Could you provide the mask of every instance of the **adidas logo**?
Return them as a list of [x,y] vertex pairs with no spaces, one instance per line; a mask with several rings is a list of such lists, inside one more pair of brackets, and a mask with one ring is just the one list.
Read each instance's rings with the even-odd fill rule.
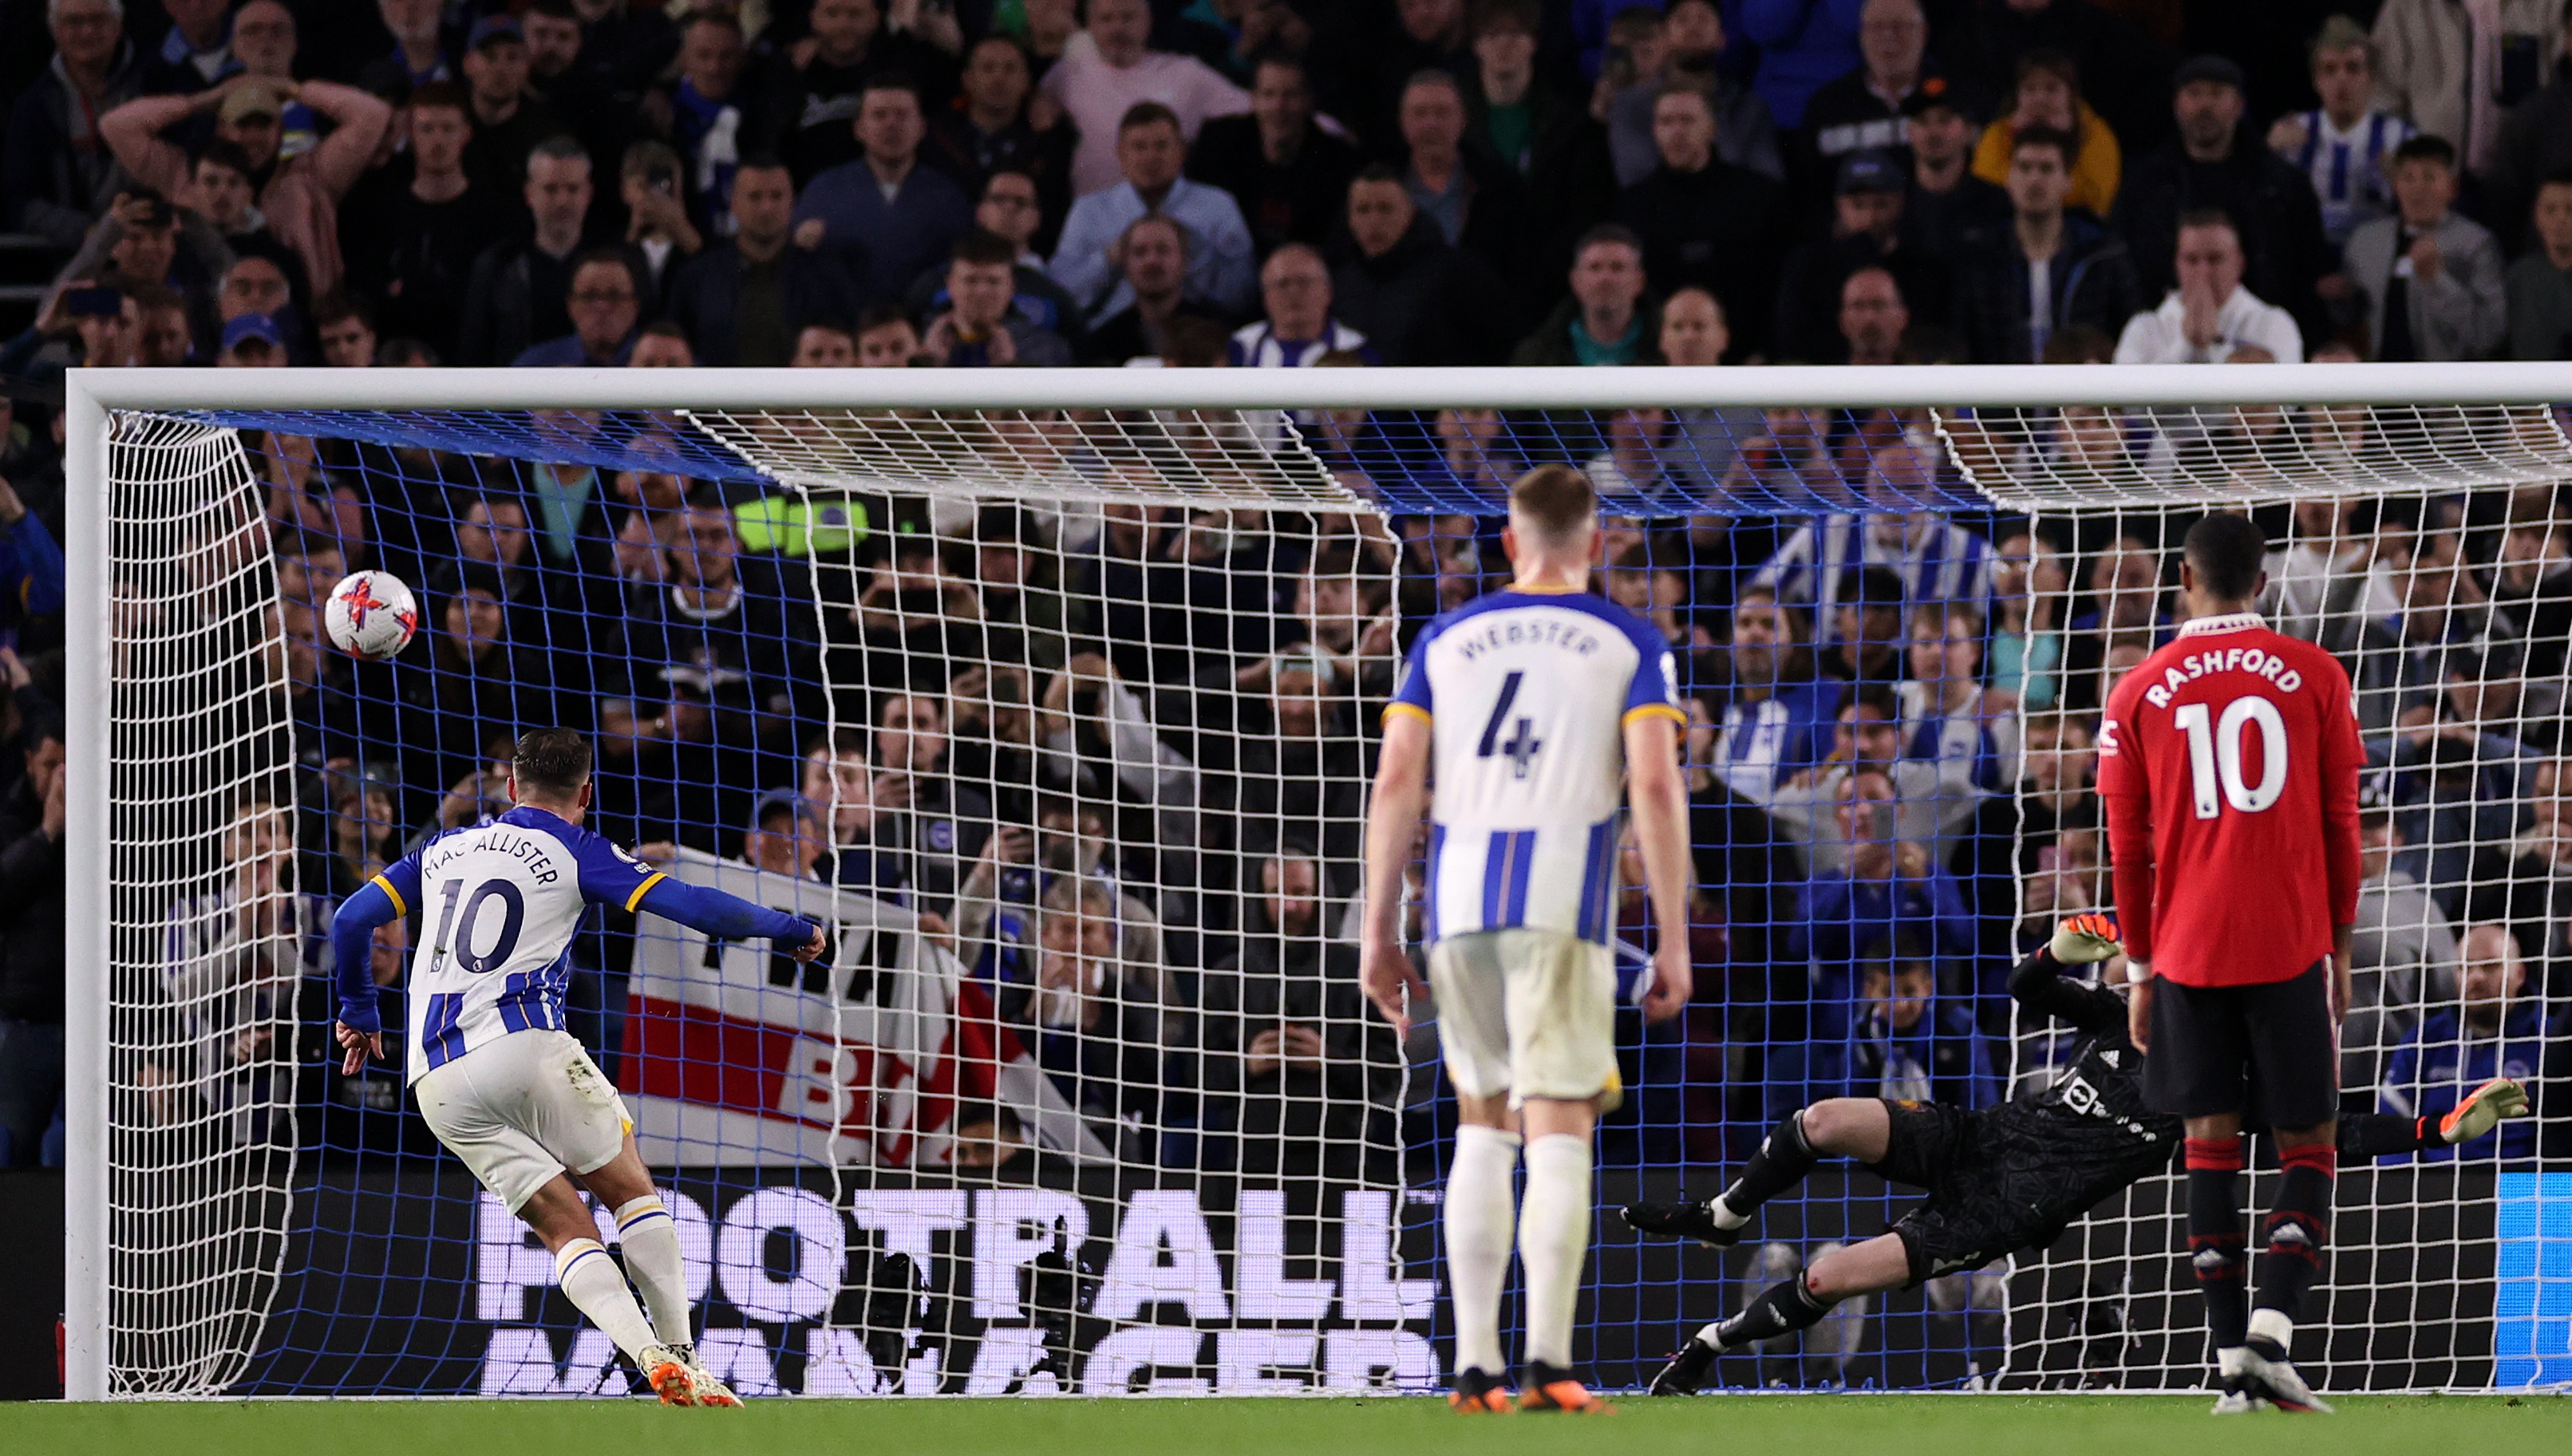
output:
[[2121,1068],[2121,1054],[2112,1048],[2101,1052],[2101,1059],[2105,1066],[2113,1070]]
[[2299,1223],[2290,1220],[2279,1224],[2270,1230],[2267,1240],[2272,1244],[2302,1245],[2309,1246],[2312,1241],[2309,1234]]
[[2193,1266],[2202,1271],[2214,1271],[2232,1265],[2235,1261],[2224,1249],[2210,1246],[2199,1250],[2193,1257]]

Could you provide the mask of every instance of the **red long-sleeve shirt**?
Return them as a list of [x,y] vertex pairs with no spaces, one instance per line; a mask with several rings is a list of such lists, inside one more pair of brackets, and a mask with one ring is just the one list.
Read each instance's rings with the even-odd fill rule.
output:
[[2250,985],[2290,979],[2330,952],[2334,927],[2352,923],[2360,878],[2356,788],[2363,761],[2346,671],[2322,648],[2267,630],[2255,613],[2195,620],[2115,686],[2097,743],[2117,909],[2129,955],[2175,981],[2194,986]]

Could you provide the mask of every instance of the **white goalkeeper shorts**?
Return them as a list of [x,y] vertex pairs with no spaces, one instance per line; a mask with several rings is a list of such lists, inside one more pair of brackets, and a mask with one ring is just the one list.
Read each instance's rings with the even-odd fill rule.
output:
[[1429,975],[1436,1004],[1443,1061],[1459,1093],[1479,1098],[1509,1093],[1514,1107],[1531,1098],[1578,1101],[1619,1091],[1612,1038],[1617,985],[1611,949],[1558,931],[1516,928],[1466,934],[1437,941],[1429,955]]
[[462,1161],[482,1185],[516,1213],[545,1184],[567,1171],[585,1176],[616,1158],[631,1123],[621,1099],[575,1038],[563,1031],[532,1030],[504,1035],[423,1074],[412,1088],[424,1119],[443,1145]]

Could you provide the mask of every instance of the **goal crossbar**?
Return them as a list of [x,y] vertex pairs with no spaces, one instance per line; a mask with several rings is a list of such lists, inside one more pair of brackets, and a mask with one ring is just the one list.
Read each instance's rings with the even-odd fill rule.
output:
[[1464,401],[1504,410],[1710,406],[1845,408],[1888,403],[1963,408],[2298,404],[2341,405],[2546,404],[2572,398],[2572,364],[2470,362],[2431,365],[2314,363],[2217,369],[2194,365],[2022,365],[1445,369],[1057,369],[821,371],[792,369],[288,369],[245,371],[163,368],[70,371],[66,389],[103,409],[193,410],[615,409],[1205,409],[1435,408]]

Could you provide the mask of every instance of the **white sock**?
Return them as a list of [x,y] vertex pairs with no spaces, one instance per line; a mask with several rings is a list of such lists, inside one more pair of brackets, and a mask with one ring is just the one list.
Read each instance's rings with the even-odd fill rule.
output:
[[2292,1318],[2284,1310],[2272,1308],[2254,1308],[2248,1319],[2247,1332],[2250,1337],[2266,1339],[2273,1342],[2282,1350],[2291,1351],[2294,1328]]
[[1727,1229],[1743,1227],[1748,1221],[1747,1215],[1734,1213],[1722,1195],[1718,1195],[1705,1206],[1709,1215],[1717,1227]]
[[1589,1138],[1556,1133],[1536,1139],[1526,1148],[1527,1186],[1520,1217],[1519,1249],[1527,1290],[1527,1353],[1530,1363],[1542,1362],[1568,1368],[1572,1362],[1572,1337],[1578,1295],[1590,1239],[1592,1152]]
[[1479,1368],[1496,1377],[1507,1369],[1499,1337],[1499,1304],[1511,1257],[1515,1215],[1513,1183],[1522,1139],[1516,1134],[1473,1124],[1459,1127],[1445,1194],[1443,1215],[1452,1304],[1457,1322],[1457,1369]]
[[661,1344],[692,1345],[692,1308],[687,1289],[675,1221],[656,1196],[646,1195],[617,1208],[615,1214],[627,1273],[639,1293]]
[[640,1364],[643,1350],[657,1343],[652,1329],[636,1303],[617,1264],[595,1238],[579,1238],[564,1245],[556,1253],[557,1284],[598,1328],[605,1332],[627,1356]]

